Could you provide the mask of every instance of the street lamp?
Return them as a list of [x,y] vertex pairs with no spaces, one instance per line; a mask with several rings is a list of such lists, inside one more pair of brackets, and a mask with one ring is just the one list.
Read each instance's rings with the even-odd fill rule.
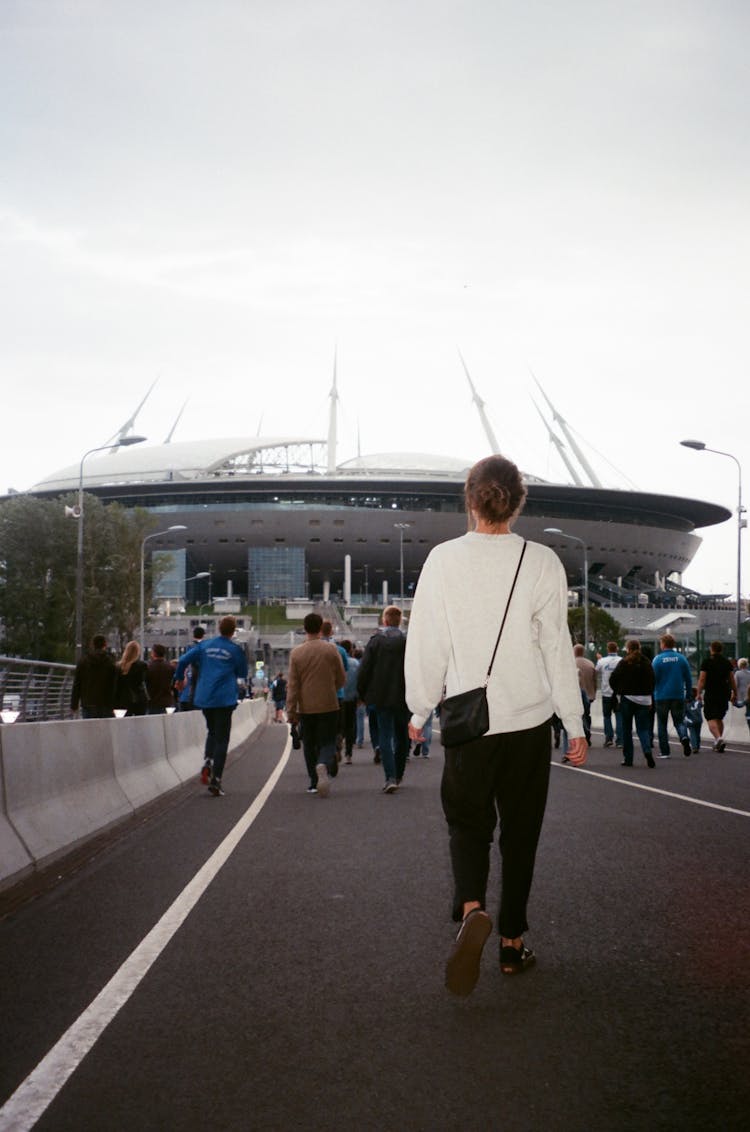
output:
[[[146,438],[139,435],[129,435],[121,438],[113,443],[92,448],[85,452],[81,458],[79,469],[78,504],[76,510],[71,513],[78,520],[77,541],[75,610],[75,658],[77,663],[81,658],[83,651],[83,544],[84,509],[83,477],[84,463],[88,456],[98,451],[110,451],[115,448],[125,447],[144,442]],[[66,514],[70,512],[66,508]]]
[[179,524],[171,526],[165,530],[154,532],[144,537],[141,544],[140,569],[140,637],[141,649],[144,650],[145,644],[145,586],[144,582],[145,574],[145,543],[151,539],[158,537],[174,531],[183,531],[188,528],[184,525]]
[[693,439],[680,441],[682,446],[698,451],[704,451],[722,455],[734,461],[738,470],[737,536],[737,545],[736,620],[735,654],[738,659],[740,650],[741,610],[741,555],[742,545],[741,541],[742,531],[746,526],[746,521],[743,517],[744,513],[742,502],[742,470],[739,460],[733,454],[708,447],[704,442]]
[[587,547],[584,539],[577,536],[570,535],[558,528],[545,528],[544,533],[555,534],[573,541],[580,543],[583,548],[584,569],[583,578],[584,622],[584,642],[587,652],[589,648],[589,589],[588,560]]
[[399,530],[400,542],[400,601],[403,606],[404,592],[404,568],[403,545],[403,535],[404,531],[410,528],[411,524],[407,522],[394,523],[394,527]]

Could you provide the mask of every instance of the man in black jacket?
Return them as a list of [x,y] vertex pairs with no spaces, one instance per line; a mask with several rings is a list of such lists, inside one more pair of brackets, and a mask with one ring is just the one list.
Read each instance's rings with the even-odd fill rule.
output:
[[80,710],[81,719],[112,718],[114,714],[115,691],[117,670],[113,659],[106,649],[106,637],[98,634],[92,638],[92,650],[77,663],[71,695],[71,709],[73,713]]
[[406,639],[400,627],[402,612],[397,606],[388,606],[383,613],[383,629],[369,640],[359,668],[356,690],[361,701],[375,708],[378,728],[381,759],[385,777],[384,793],[393,793],[401,782],[404,772],[409,743],[408,726],[410,715],[405,696],[404,662]]

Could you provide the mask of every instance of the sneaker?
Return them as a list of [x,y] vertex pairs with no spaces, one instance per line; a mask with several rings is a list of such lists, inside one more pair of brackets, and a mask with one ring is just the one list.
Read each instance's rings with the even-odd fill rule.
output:
[[344,760],[344,765],[352,765],[352,758],[348,756]]
[[670,754],[665,754],[659,753],[657,757],[661,759],[668,759],[671,757]]
[[492,929],[491,921],[486,912],[480,909],[474,909],[467,914],[461,925],[445,968],[445,986],[452,994],[466,996],[472,992],[479,978],[482,951]]
[[421,757],[424,759],[429,759],[429,757],[430,757],[428,753],[423,752]]
[[315,786],[309,786],[307,789],[307,793],[310,794],[317,794],[318,792],[317,787]]
[[725,752],[726,747],[725,740],[721,739],[716,742],[714,749],[719,753]]
[[317,788],[318,794],[322,797],[328,797],[330,790],[330,781],[328,768],[324,762],[316,765],[316,772],[318,777]]
[[682,741],[683,750],[685,757],[690,757],[692,750],[691,745],[689,740],[686,736]]
[[614,741],[610,739],[606,739],[604,743],[604,747],[606,748],[610,748],[614,746]]
[[388,794],[395,792],[398,788],[398,783],[392,779],[388,779],[382,789],[382,792]]
[[220,779],[212,779],[208,787],[209,793],[214,796],[225,796],[225,793],[222,788]]
[[535,954],[522,943],[520,948],[515,948],[511,946],[500,946],[500,969],[502,974],[511,975],[521,973],[535,963]]
[[655,762],[651,753],[652,752],[645,752],[644,755],[648,767],[652,769],[655,768]]
[[202,768],[200,776],[202,785],[208,785],[211,777],[211,767],[212,765],[210,760],[206,760]]
[[334,759],[332,763],[328,767],[328,773],[330,778],[332,779],[336,777],[338,773],[339,769],[339,763],[337,759]]

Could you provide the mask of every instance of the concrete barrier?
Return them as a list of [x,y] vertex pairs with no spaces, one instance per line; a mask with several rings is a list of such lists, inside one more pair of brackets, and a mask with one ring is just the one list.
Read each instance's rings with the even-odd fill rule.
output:
[[[47,863],[128,816],[144,804],[198,776],[204,757],[205,720],[200,710],[166,715],[106,720],[70,721],[5,725],[0,732],[0,888],[16,882],[35,867]],[[234,713],[230,750],[237,749],[267,717],[268,707],[263,699],[241,702]]]
[[112,745],[114,773],[117,781],[134,810],[181,784],[181,780],[167,759],[166,735],[171,717],[164,715],[157,716],[129,717],[119,720],[108,728]]
[[173,713],[173,715],[160,717],[163,721],[166,755],[169,765],[182,783],[198,776],[204,759],[206,728],[204,716],[200,710]]
[[6,812],[9,821],[37,864],[45,863],[132,813],[132,806],[115,778],[111,730],[119,721],[90,720],[13,725],[3,733],[3,764]]
[[3,736],[5,732],[11,725],[0,727],[0,888],[4,887],[11,878],[20,879],[27,873],[33,871],[33,862],[31,856],[11,825],[7,817],[4,784],[3,757]]

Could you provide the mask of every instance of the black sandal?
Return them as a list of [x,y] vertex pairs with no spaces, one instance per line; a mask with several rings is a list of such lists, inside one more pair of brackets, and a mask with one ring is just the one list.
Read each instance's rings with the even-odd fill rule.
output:
[[535,954],[522,943],[520,949],[507,945],[500,948],[500,967],[501,973],[508,975],[521,973],[528,967],[535,963]]

